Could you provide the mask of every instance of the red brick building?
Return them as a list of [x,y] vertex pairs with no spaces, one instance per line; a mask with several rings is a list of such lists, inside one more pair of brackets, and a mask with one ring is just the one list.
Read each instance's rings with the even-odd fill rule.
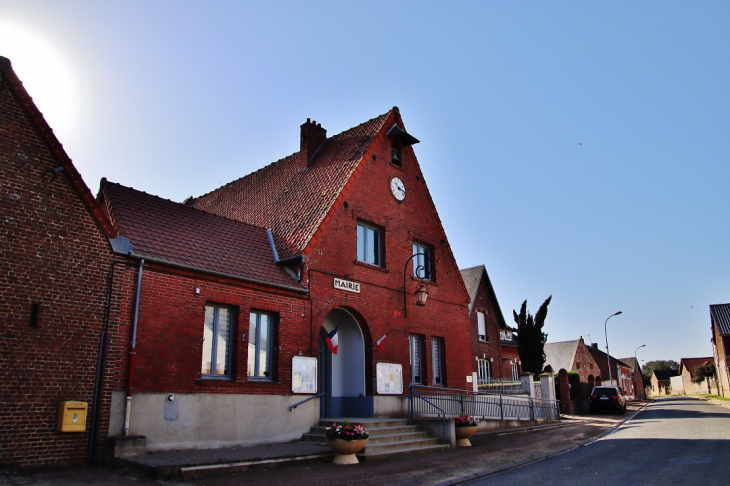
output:
[[546,343],[544,349],[546,357],[545,369],[551,371],[556,374],[562,369],[577,372],[580,376],[580,381],[584,383],[593,383],[601,380],[601,371],[581,336],[578,340]]
[[712,336],[711,340],[713,344],[713,356],[720,390],[720,394],[726,397],[730,397],[730,304],[717,304],[710,306],[711,330]]
[[[137,270],[124,273],[119,340],[135,348],[132,363],[121,353],[112,402],[110,432],[146,435],[149,450],[259,443],[297,438],[321,417],[406,416],[408,403],[402,399],[408,384],[472,388],[468,381],[475,366],[469,333],[469,298],[412,147],[418,141],[407,132],[397,108],[331,138],[320,125],[309,120],[300,127],[301,151],[181,205],[105,181],[99,194],[126,244],[115,244],[117,255]],[[415,291],[428,291],[425,306],[416,305]],[[332,353],[327,337],[337,336],[337,354]],[[293,409],[289,407],[309,397],[318,397]]]
[[[118,308],[111,292],[112,254],[109,239],[117,235],[104,210],[93,197],[68,156],[19,80],[8,59],[0,57],[0,248],[0,433],[0,467],[77,463],[98,458],[107,433],[113,366],[104,367],[107,351],[114,354],[117,344],[114,338]],[[68,417],[75,432],[62,432],[58,430],[59,408],[66,401],[82,402],[88,407],[86,419],[81,408]]]
[[474,370],[477,374],[477,383],[483,388],[492,381],[514,380],[519,382],[520,368],[520,362],[516,347],[516,334],[506,323],[489,276],[484,266],[480,265],[461,270],[461,275],[470,297],[469,311],[471,331],[471,350],[473,358]]
[[611,371],[609,376],[608,359],[608,355],[599,349],[597,343],[593,343],[588,349],[601,371],[602,382],[606,385],[612,384],[621,387],[625,394],[630,398],[634,398],[634,382],[632,379],[632,370],[630,366],[612,356],[610,357]]

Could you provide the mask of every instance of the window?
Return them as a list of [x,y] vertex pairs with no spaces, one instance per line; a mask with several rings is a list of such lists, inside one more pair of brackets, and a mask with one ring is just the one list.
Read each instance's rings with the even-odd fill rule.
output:
[[425,376],[423,362],[422,358],[424,349],[424,344],[423,336],[417,335],[410,335],[409,338],[410,351],[411,377],[411,383],[425,385]]
[[249,378],[255,379],[272,380],[272,375],[271,371],[273,348],[273,329],[274,319],[272,314],[258,311],[252,311],[250,315],[250,319],[247,374]]
[[433,380],[433,385],[443,386],[445,383],[444,375],[443,342],[442,338],[432,337],[431,341],[432,347],[432,358]]
[[512,364],[512,376],[514,381],[520,381],[519,372],[518,363],[514,362]]
[[203,342],[203,347],[202,366],[201,373],[207,377],[230,377],[232,322],[233,310],[229,307],[213,304],[207,304],[205,308],[205,316]]
[[377,228],[361,223],[357,223],[357,260],[363,262],[379,266],[382,266],[381,249],[381,231]]
[[489,383],[491,378],[490,369],[490,362],[486,359],[478,359],[478,385],[481,385]]
[[478,323],[478,337],[479,341],[487,341],[486,322],[486,313],[482,311],[477,311]]
[[500,336],[501,340],[506,341],[511,341],[512,339],[512,332],[510,331],[501,330],[500,332]]
[[419,243],[414,242],[412,245],[413,249],[413,255],[418,255],[413,257],[414,276],[418,278],[433,281],[435,281],[431,266],[433,262],[433,250],[429,247]]

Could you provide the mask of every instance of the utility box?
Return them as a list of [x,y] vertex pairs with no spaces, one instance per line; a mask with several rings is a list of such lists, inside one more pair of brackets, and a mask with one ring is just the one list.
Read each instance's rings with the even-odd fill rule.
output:
[[74,401],[65,401],[60,404],[58,424],[58,432],[84,432],[86,428],[87,411],[88,405],[86,402]]

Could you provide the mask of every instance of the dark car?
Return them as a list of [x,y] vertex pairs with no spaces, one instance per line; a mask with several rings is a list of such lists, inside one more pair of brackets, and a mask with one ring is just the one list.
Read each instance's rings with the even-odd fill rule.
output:
[[593,389],[590,398],[590,412],[593,413],[600,411],[611,411],[622,414],[626,413],[626,400],[620,388],[615,386],[598,386]]

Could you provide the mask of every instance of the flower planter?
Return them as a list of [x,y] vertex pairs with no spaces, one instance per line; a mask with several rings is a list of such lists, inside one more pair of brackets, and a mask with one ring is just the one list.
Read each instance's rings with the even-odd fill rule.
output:
[[470,447],[471,445],[469,440],[476,432],[479,427],[475,425],[473,426],[455,426],[456,444],[457,447]]
[[326,439],[328,446],[336,453],[332,463],[342,465],[358,464],[359,462],[355,454],[364,448],[367,443],[368,439],[351,440],[337,439]]

